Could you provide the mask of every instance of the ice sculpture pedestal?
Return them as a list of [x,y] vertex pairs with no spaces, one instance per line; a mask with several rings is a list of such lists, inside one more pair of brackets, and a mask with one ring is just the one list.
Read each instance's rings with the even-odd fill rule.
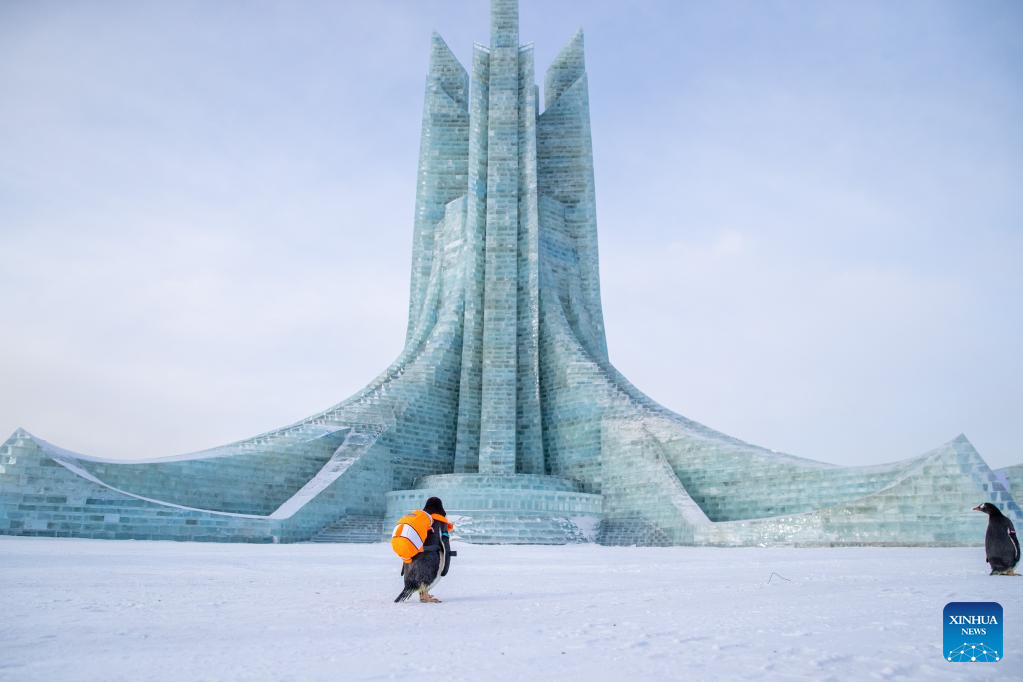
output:
[[387,493],[387,512],[385,528],[388,534],[399,518],[412,510],[421,508],[427,498],[433,496],[441,498],[450,519],[456,526],[453,537],[476,544],[564,544],[594,541],[601,516],[601,495],[580,492],[578,485],[569,479],[551,476],[526,474],[491,475],[485,474],[445,474],[422,477],[413,489]]

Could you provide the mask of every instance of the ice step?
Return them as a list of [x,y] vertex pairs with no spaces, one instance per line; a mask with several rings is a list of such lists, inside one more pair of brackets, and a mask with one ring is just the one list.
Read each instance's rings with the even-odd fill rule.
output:
[[310,539],[310,542],[337,543],[370,543],[381,542],[383,535],[383,516],[369,515],[349,514],[344,516],[334,523],[324,528]]

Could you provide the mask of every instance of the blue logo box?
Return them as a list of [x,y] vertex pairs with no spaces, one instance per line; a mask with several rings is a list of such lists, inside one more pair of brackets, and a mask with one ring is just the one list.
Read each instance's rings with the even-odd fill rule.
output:
[[1003,644],[1003,610],[1001,605],[995,602],[951,602],[946,605],[943,612],[943,653],[946,661],[967,663],[998,662],[1004,657]]

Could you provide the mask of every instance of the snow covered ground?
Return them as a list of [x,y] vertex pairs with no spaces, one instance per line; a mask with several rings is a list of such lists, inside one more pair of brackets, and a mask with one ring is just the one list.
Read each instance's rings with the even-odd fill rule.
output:
[[[0,538],[0,680],[468,680],[535,680],[800,679],[829,680],[908,679],[924,680],[1023,679],[1023,578],[988,577],[982,549],[764,549],[459,546],[451,573],[434,591],[444,604],[391,603],[401,586],[397,562],[387,545],[246,545]],[[1005,656],[1000,663],[956,664],[942,660],[942,609],[948,601],[999,601],[1004,608]]]

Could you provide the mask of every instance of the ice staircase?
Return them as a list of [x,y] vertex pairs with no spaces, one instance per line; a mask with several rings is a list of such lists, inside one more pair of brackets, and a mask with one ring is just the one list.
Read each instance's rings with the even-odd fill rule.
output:
[[334,523],[324,528],[311,538],[309,542],[328,543],[371,543],[380,542],[383,537],[383,524],[384,520],[382,516],[359,514],[347,514]]

